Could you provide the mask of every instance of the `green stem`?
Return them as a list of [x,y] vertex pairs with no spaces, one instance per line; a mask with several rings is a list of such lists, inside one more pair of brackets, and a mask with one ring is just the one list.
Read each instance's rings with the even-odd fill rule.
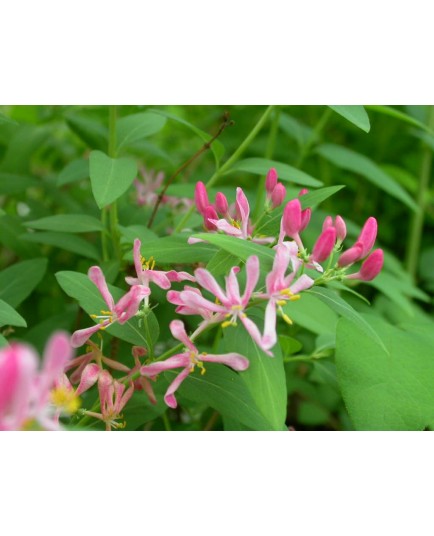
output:
[[316,140],[319,134],[324,128],[332,114],[332,110],[328,107],[326,108],[313,130],[311,135],[306,142],[302,148],[297,162],[296,167],[300,168],[303,163],[305,159],[308,155],[312,146]]
[[[265,154],[265,159],[272,159],[274,153],[277,135],[279,126],[280,112],[280,108],[276,106],[274,111]],[[265,190],[266,176],[263,176],[259,181],[255,207],[253,213],[253,220],[260,217],[261,213],[263,214],[266,193]]]
[[[224,173],[230,167],[238,160],[254,139],[267,121],[275,106],[269,105],[259,120],[248,135],[237,149],[227,161],[218,169],[214,173],[206,184],[207,188],[210,188]],[[197,208],[193,205],[186,213],[175,229],[175,233],[183,229],[192,214]]]
[[[424,223],[426,207],[426,200],[430,179],[432,163],[432,149],[425,145],[422,151],[421,166],[419,180],[419,184],[417,200],[418,210],[413,216],[412,220],[407,244],[406,265],[407,269],[413,280],[415,279],[417,269],[419,260],[420,249]],[[434,130],[434,106],[428,106],[428,129]]]
[[103,228],[101,232],[101,242],[103,258],[103,261],[108,261],[109,259],[108,248],[108,235],[106,227],[107,225],[107,212],[105,208],[103,208],[101,212],[101,222],[103,226]]
[[[117,202],[115,201],[106,209],[109,211],[110,231],[113,248],[117,258],[121,261],[120,235],[118,229],[118,219]],[[109,129],[108,152],[108,156],[113,159],[116,158],[117,153],[116,146],[117,141],[116,136],[116,128],[117,110],[116,105],[111,105],[109,108]]]
[[169,419],[167,415],[167,412],[165,412],[164,414],[163,412],[162,418],[166,431],[172,431],[172,430]]
[[148,348],[148,354],[149,358],[153,360],[154,358],[154,347],[150,330],[147,316],[144,316],[143,320],[145,328],[145,332],[146,340]]

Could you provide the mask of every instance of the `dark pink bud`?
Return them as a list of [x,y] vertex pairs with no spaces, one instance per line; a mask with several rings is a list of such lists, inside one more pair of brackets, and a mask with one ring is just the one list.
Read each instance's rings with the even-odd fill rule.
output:
[[283,228],[285,232],[289,237],[297,236],[301,228],[301,205],[299,199],[294,199],[286,204],[283,214]]
[[345,267],[350,265],[356,262],[361,258],[363,251],[363,246],[361,243],[357,243],[350,248],[341,255],[338,260],[338,267]]
[[380,272],[383,266],[384,262],[384,257],[383,250],[377,249],[371,253],[363,263],[360,269],[359,274],[359,279],[366,281],[370,281],[374,279]]
[[335,245],[336,239],[336,231],[334,227],[330,227],[323,231],[320,235],[314,246],[311,258],[314,261],[319,262],[323,262],[329,257],[332,252]]
[[215,224],[209,221],[210,219],[217,220],[218,220],[218,216],[216,211],[212,205],[208,205],[205,209],[203,214],[204,220],[204,226],[209,230],[215,230],[216,228]]
[[324,231],[328,228],[333,226],[333,220],[331,216],[327,216],[324,221],[322,228],[322,231]]
[[271,196],[273,191],[275,188],[277,184],[278,177],[277,172],[275,168],[271,168],[267,173],[265,185],[266,189],[268,195]]
[[215,205],[217,212],[223,215],[227,214],[228,208],[228,202],[226,197],[223,193],[219,192],[216,195],[215,201]]
[[301,212],[301,225],[300,232],[304,230],[308,225],[310,221],[312,212],[311,208],[307,208]]
[[277,183],[271,195],[272,207],[273,209],[281,205],[285,198],[286,194],[286,190],[285,186],[281,183]]
[[362,244],[363,248],[362,258],[366,256],[372,248],[375,242],[377,234],[377,220],[373,217],[369,217],[365,223],[359,236],[356,242],[360,242]]
[[343,218],[338,215],[335,219],[335,227],[337,235],[337,239],[339,243],[342,243],[345,238],[347,233],[345,221],[344,222]]
[[195,192],[194,194],[196,206],[199,212],[203,215],[205,214],[205,209],[209,206],[209,202],[206,187],[203,182],[200,181],[196,183]]
[[298,195],[301,196],[306,194],[310,191],[308,189],[304,188],[301,190],[300,191]]

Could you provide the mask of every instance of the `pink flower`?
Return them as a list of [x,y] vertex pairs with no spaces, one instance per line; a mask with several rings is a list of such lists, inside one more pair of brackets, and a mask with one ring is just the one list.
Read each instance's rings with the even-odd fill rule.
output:
[[[301,227],[299,232],[303,231],[308,225],[310,221],[312,212],[311,208],[307,208],[301,211]],[[304,195],[308,193],[309,191],[308,189],[304,188],[298,193],[299,197]]]
[[135,179],[134,184],[136,188],[137,196],[137,204],[141,206],[144,205],[152,206],[157,202],[158,196],[157,192],[160,188],[164,180],[164,173],[160,171],[157,173],[153,170],[147,170],[143,167],[140,171],[142,176],[142,181]]
[[229,216],[229,221],[226,219],[219,219],[207,218],[210,223],[214,225],[216,229],[221,231],[229,235],[246,240],[250,239],[254,242],[261,244],[267,244],[273,242],[274,238],[270,237],[258,238],[252,238],[252,234],[253,230],[249,220],[250,210],[248,201],[242,189],[238,187],[236,191],[236,201],[235,205],[236,213],[236,219],[230,218]]
[[294,301],[300,298],[300,292],[313,286],[314,280],[304,274],[299,277],[294,283],[296,272],[292,271],[289,275],[285,276],[285,274],[291,261],[291,254],[288,248],[283,245],[277,247],[272,269],[266,277],[266,286],[267,292],[264,294],[259,294],[258,297],[267,299],[268,303],[266,308],[264,334],[262,341],[262,347],[268,349],[274,346],[277,340],[276,327],[276,306],[287,324],[292,324],[290,318],[283,312],[282,307],[288,301]]
[[125,427],[126,423],[124,422],[119,423],[118,420],[123,418],[121,412],[131,397],[134,391],[134,387],[132,382],[125,392],[126,386],[122,383],[114,379],[106,369],[100,372],[98,379],[98,388],[101,407],[101,413],[86,411],[86,415],[102,420],[106,426],[106,431],[109,431],[113,428],[117,429]]
[[184,352],[175,355],[162,362],[157,362],[141,367],[140,371],[142,375],[153,378],[162,372],[178,368],[184,368],[170,385],[166,392],[164,399],[166,404],[172,408],[177,408],[177,401],[174,394],[181,384],[189,374],[193,372],[197,365],[201,370],[201,374],[205,374],[205,368],[203,362],[221,363],[230,367],[237,371],[243,371],[247,369],[249,365],[249,361],[243,356],[237,353],[215,354],[199,353],[197,348],[187,334],[185,330],[183,322],[179,320],[173,320],[170,324],[170,329],[174,337],[182,342],[185,346]]
[[323,262],[328,259],[332,252],[335,246],[336,240],[336,229],[333,227],[327,227],[321,234],[318,238],[313,248],[312,254],[310,260],[314,262]]
[[364,258],[369,252],[372,248],[374,244],[376,239],[378,226],[377,221],[374,217],[369,217],[366,221],[356,242],[362,244],[363,248],[361,258]]
[[108,307],[108,310],[102,310],[100,315],[90,315],[99,323],[91,327],[75,331],[72,336],[71,343],[73,347],[80,347],[88,340],[91,335],[102,329],[104,329],[116,322],[123,324],[137,314],[141,301],[150,294],[150,290],[144,286],[140,285],[133,286],[116,304],[109,290],[102,270],[97,266],[92,266],[88,272],[88,276],[97,287]]
[[134,288],[135,286],[141,288],[144,296],[148,296],[150,292],[149,286],[151,282],[163,289],[169,289],[171,285],[171,282],[179,282],[185,280],[194,281],[194,277],[186,272],[178,272],[174,270],[164,271],[154,270],[155,262],[152,257],[147,261],[140,255],[141,241],[135,238],[133,251],[134,263],[137,277],[126,277],[125,281]]
[[38,371],[39,358],[30,346],[20,343],[13,343],[9,346],[0,350],[0,430],[21,430],[35,422],[45,430],[59,430],[58,416],[61,411],[72,413],[77,410],[79,405],[75,393],[71,395],[55,386],[63,376],[65,367],[72,355],[72,351],[67,333],[57,332],[49,339],[44,352],[42,369]]
[[384,262],[384,255],[382,249],[377,249],[371,253],[363,263],[359,271],[346,277],[349,279],[359,279],[363,281],[371,281],[379,274],[382,269]]

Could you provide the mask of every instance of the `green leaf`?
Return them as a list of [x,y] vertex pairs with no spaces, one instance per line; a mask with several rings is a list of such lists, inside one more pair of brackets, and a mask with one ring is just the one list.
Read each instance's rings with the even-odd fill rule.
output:
[[130,115],[123,118],[119,119],[116,125],[117,147],[118,150],[128,145],[138,141],[155,133],[162,129],[166,123],[166,119],[159,114],[146,112]]
[[[186,378],[179,388],[179,393],[186,398],[196,401],[200,401],[215,409],[223,416],[227,416],[245,425],[254,430],[271,430],[272,427],[259,410],[246,385],[242,378],[243,373],[238,373],[227,367],[220,364],[206,363],[206,373],[202,376],[197,369]],[[179,371],[168,371],[164,375],[172,381],[176,377]]]
[[423,123],[419,121],[407,114],[390,106],[378,105],[367,105],[366,108],[371,111],[377,112],[384,115],[397,119],[408,124],[416,127],[428,132],[431,132],[429,128]]
[[25,174],[29,173],[31,159],[34,153],[41,145],[45,141],[49,134],[49,130],[44,127],[29,125],[21,125],[14,133],[10,141],[0,167],[1,171],[19,174]]
[[330,108],[353,124],[361,129],[367,133],[370,131],[370,123],[368,115],[364,107],[360,105],[332,105],[334,106],[329,106]]
[[320,187],[323,183],[300,170],[289,165],[276,161],[263,158],[251,158],[239,161],[232,166],[225,174],[241,171],[255,174],[265,176],[270,168],[275,168],[281,181],[287,181],[304,186],[316,187]]
[[90,170],[90,176],[93,194],[99,208],[101,209],[117,199],[129,188],[137,174],[137,166],[134,160],[126,157],[114,159],[110,158],[104,153],[100,151],[92,151],[89,158]]
[[[104,310],[108,307],[97,288],[89,279],[86,275],[77,272],[69,271],[62,271],[55,274],[57,281],[64,291],[71,297],[78,301],[81,307],[89,314],[98,314],[100,310]],[[135,317],[122,325],[116,323],[106,329],[107,333],[135,345],[147,347],[144,327],[138,325],[138,321]],[[111,285],[107,285],[116,302],[127,292]],[[154,317],[149,321],[158,324],[154,314],[150,312],[149,316]],[[89,326],[93,324],[93,320],[89,320]]]
[[395,327],[378,318],[365,315],[366,321],[372,324],[372,329],[376,331],[381,344],[370,337],[365,337],[365,331],[347,319],[341,319],[338,324],[337,335],[336,360],[338,380],[347,409],[356,429],[361,430],[421,430],[434,421],[434,362],[432,358],[434,345],[434,331],[432,323]]
[[61,186],[83,180],[89,178],[89,160],[78,159],[72,161],[66,165],[64,169],[59,173],[57,180],[57,186]]
[[25,222],[26,227],[29,227],[33,229],[54,231],[70,233],[80,233],[104,230],[104,227],[99,220],[91,216],[83,214],[63,214],[59,215],[51,216],[28,222]]
[[274,251],[271,249],[253,242],[222,234],[210,233],[201,233],[193,235],[192,237],[204,240],[230,253],[245,262],[250,255],[257,255],[261,263],[261,270],[267,270],[271,269],[274,258]]
[[142,391],[135,391],[122,413],[126,424],[125,430],[136,430],[141,428],[144,424],[157,418],[167,411],[167,406],[164,401],[164,389],[167,388],[166,383],[159,378],[157,383],[152,385],[158,402],[155,405],[151,404],[147,395]]
[[323,334],[325,333],[334,335],[338,318],[336,314],[316,297],[307,292],[303,292],[300,300],[288,303],[283,306],[283,310],[294,323],[295,326],[301,326],[310,331],[317,334]]
[[57,247],[63,250],[72,252],[94,260],[99,260],[99,253],[95,246],[82,238],[79,237],[72,234],[47,231],[49,232],[44,232],[24,234],[20,236],[21,240],[34,243],[38,243]]
[[7,340],[4,336],[0,335],[0,348],[3,348],[7,346],[8,345],[8,341]]
[[[166,237],[160,238],[156,240],[143,242],[141,246],[141,255],[146,258],[154,257],[157,265],[169,263],[191,264],[198,262],[208,262],[216,252],[215,248],[206,243],[188,244],[186,235],[174,235]],[[128,253],[125,257],[132,260],[132,254]]]
[[18,194],[25,191],[27,188],[40,186],[40,182],[36,179],[32,177],[24,175],[20,175],[11,173],[0,172],[0,195],[13,195]]
[[143,225],[131,225],[126,227],[119,225],[119,230],[121,234],[123,242],[133,244],[134,240],[138,238],[141,240],[142,244],[146,243],[150,241],[154,241],[158,239],[157,235],[154,232]]
[[418,206],[405,190],[383,171],[371,160],[365,156],[343,147],[331,144],[325,144],[316,149],[319,154],[337,166],[345,170],[361,175],[373,184],[393,197],[399,200],[414,211],[418,211]]
[[279,118],[279,125],[282,131],[288,134],[291,138],[295,140],[300,147],[307,144],[311,137],[315,143],[316,141],[317,135],[315,135],[314,130],[309,127],[293,117],[281,112]]
[[[316,206],[345,187],[344,185],[339,185],[337,186],[327,187],[316,190],[300,196],[300,201],[303,209],[310,208]],[[258,235],[271,236],[279,232],[280,225],[280,221],[282,217],[284,206],[280,206],[272,211],[255,230]]]
[[[204,143],[208,142],[213,137],[182,118],[165,111],[156,109],[153,109],[148,111],[154,113],[155,113],[184,125],[186,127],[196,134]],[[210,149],[214,155],[217,167],[219,164],[219,162],[225,151],[224,147],[219,140],[215,140],[211,145]]]
[[23,317],[12,308],[9,304],[4,301],[0,299],[0,327],[7,325],[21,327],[26,327],[27,324]]
[[224,341],[227,352],[237,352],[248,358],[250,363],[249,368],[240,375],[247,386],[257,406],[274,430],[281,430],[285,423],[287,406],[287,398],[285,374],[281,352],[279,345],[275,345],[272,350],[274,357],[268,356],[256,345],[242,325],[235,327],[229,327],[224,330]]
[[239,258],[236,256],[224,250],[219,250],[211,259],[205,268],[208,270],[215,276],[229,273],[230,269],[235,266],[239,264]]
[[13,307],[17,307],[21,303],[28,297],[41,281],[46,271],[48,261],[44,258],[38,258],[17,263],[5,269],[0,272],[0,299],[4,300]]
[[70,113],[65,116],[66,122],[70,129],[88,146],[93,149],[107,150],[108,142],[108,129],[104,125],[97,121],[81,114],[74,113]]
[[21,237],[26,230],[22,224],[21,218],[7,214],[0,217],[0,242],[7,248],[14,252],[20,257],[28,258],[37,257],[40,255],[40,248],[34,244],[29,243],[22,240]]
[[327,305],[334,311],[340,315],[349,319],[357,325],[361,329],[364,331],[365,335],[373,339],[378,344],[382,344],[381,340],[378,336],[376,331],[372,329],[369,323],[367,323],[362,315],[361,315],[334,291],[323,287],[313,287],[307,292],[317,297]]

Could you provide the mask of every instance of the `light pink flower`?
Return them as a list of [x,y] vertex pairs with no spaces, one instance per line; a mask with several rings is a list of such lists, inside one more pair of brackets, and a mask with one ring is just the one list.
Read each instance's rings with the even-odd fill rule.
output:
[[118,422],[118,420],[123,418],[121,412],[133,394],[134,390],[132,382],[127,390],[124,384],[114,379],[106,369],[100,372],[98,379],[98,388],[101,407],[101,413],[86,411],[86,415],[102,420],[106,426],[106,431],[113,429],[124,428],[126,424],[125,422]]
[[92,318],[99,322],[91,327],[75,331],[72,336],[71,341],[72,346],[76,348],[81,346],[95,333],[101,329],[104,329],[116,322],[123,324],[137,314],[141,301],[150,294],[150,290],[144,286],[140,285],[133,286],[116,304],[109,290],[102,270],[97,266],[92,266],[88,272],[88,276],[97,287],[108,307],[108,310],[102,310],[100,315],[91,315]]
[[158,196],[157,192],[160,188],[164,180],[164,173],[160,171],[157,173],[153,170],[147,170],[143,166],[141,169],[142,180],[136,179],[133,181],[136,188],[137,196],[137,204],[141,206],[145,205],[152,206],[157,202]]
[[199,353],[199,351],[187,334],[185,330],[183,322],[179,320],[173,320],[170,324],[170,329],[174,337],[182,342],[185,346],[184,352],[175,355],[162,362],[157,362],[141,367],[140,371],[142,375],[153,378],[164,371],[180,368],[183,369],[173,381],[167,390],[164,399],[167,405],[172,408],[177,408],[177,401],[175,397],[175,392],[188,375],[193,372],[196,366],[200,368],[203,375],[205,372],[204,362],[220,363],[228,366],[237,371],[243,371],[247,369],[249,365],[248,359],[238,353],[216,354]]
[[58,421],[60,410],[71,410],[78,409],[75,394],[71,397],[59,390],[56,385],[62,378],[66,364],[71,359],[72,353],[68,334],[61,332],[56,332],[49,340],[44,351],[42,369],[38,371],[38,356],[30,346],[20,343],[13,343],[9,346],[0,350],[0,430],[20,430],[36,422],[42,428],[48,430],[56,430],[60,428]]
[[266,288],[267,292],[257,296],[268,300],[265,317],[264,334],[262,340],[262,347],[266,349],[272,348],[275,344],[277,340],[276,327],[276,314],[278,309],[282,317],[288,324],[292,324],[290,318],[283,312],[282,307],[288,301],[294,301],[300,298],[300,292],[309,288],[314,284],[314,280],[304,274],[299,277],[294,281],[296,277],[296,272],[292,271],[289,275],[285,275],[291,260],[291,254],[288,248],[283,245],[277,248],[272,270],[266,277]]
[[134,264],[137,277],[126,277],[125,280],[129,285],[143,289],[143,296],[147,297],[150,293],[149,286],[151,282],[163,289],[169,289],[171,285],[171,282],[178,282],[186,280],[194,281],[194,277],[186,272],[178,272],[174,270],[164,271],[154,270],[155,262],[152,257],[146,262],[140,253],[141,243],[140,239],[135,239],[133,251]]

